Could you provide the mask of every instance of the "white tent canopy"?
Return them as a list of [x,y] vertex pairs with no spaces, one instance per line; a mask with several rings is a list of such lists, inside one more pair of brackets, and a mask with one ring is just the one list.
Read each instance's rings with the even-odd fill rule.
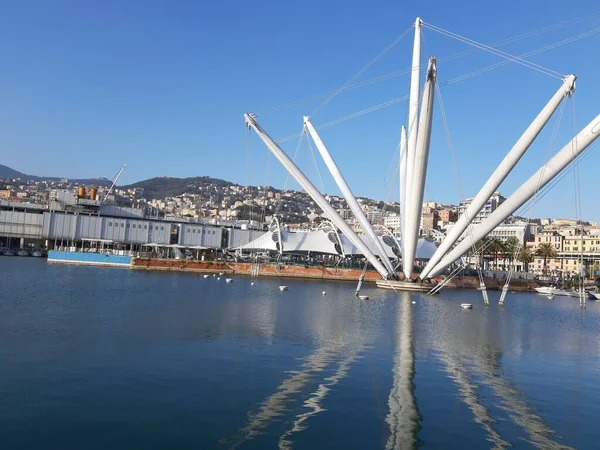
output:
[[[281,236],[283,243],[283,252],[288,253],[303,252],[319,253],[337,255],[343,254],[337,250],[335,244],[339,235],[341,243],[341,249],[346,256],[361,254],[356,247],[352,245],[350,241],[345,235],[332,232],[326,232],[322,230],[317,231],[303,232],[292,232],[282,231]],[[265,233],[256,239],[238,248],[242,250],[263,250],[278,251],[277,245],[279,233],[270,231]],[[434,242],[423,239],[418,240],[416,256],[417,259],[429,259],[433,254],[437,248]],[[389,258],[398,258],[393,250],[382,236],[378,236]],[[375,251],[365,238],[364,234],[359,236],[372,251]]]

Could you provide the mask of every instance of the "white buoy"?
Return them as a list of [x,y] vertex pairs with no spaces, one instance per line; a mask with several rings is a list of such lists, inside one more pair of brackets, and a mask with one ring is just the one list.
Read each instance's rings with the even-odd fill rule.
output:
[[369,296],[365,295],[359,295],[359,297],[358,295],[359,299],[364,300],[368,300],[369,298]]
[[217,275],[215,274],[211,275],[214,277]]
[[210,276],[206,274],[202,276],[205,278],[208,278]]
[[322,291],[322,295],[325,296],[326,295],[326,291]]
[[220,280],[221,277],[217,277],[217,280]]
[[219,276],[223,276],[224,274],[224,272],[219,272]]
[[231,283],[233,280],[234,279],[228,278],[225,279],[226,283]]
[[288,286],[279,286],[280,291],[286,291],[288,290]]
[[256,283],[253,282],[251,282],[250,285],[252,286]]
[[416,304],[416,300],[415,302],[413,299],[412,304]]
[[473,305],[468,303],[463,303],[459,306],[461,306],[461,308],[466,309],[472,309],[473,307]]

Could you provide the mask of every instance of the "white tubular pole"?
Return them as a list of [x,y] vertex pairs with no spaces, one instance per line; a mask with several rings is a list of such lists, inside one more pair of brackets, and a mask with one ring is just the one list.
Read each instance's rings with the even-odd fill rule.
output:
[[[406,180],[407,174],[407,146],[406,129],[403,125],[401,129],[400,152],[400,160],[399,164],[400,180],[399,192],[400,196],[399,198],[400,206],[400,224],[401,240],[404,241],[405,227],[405,217],[406,211],[405,207],[407,182]],[[403,244],[400,252],[404,253]]]
[[[413,184],[414,161],[417,143],[418,129],[418,115],[419,103],[420,83],[421,31],[422,20],[418,17],[415,22],[415,31],[413,47],[412,64],[410,84],[409,97],[408,129],[407,146],[407,167],[406,196],[407,207],[410,206],[411,192]],[[408,212],[409,208],[404,209]],[[404,234],[402,240],[404,243]]]
[[434,97],[434,92],[436,77],[436,60],[433,56],[429,61],[427,72],[427,78],[423,92],[423,96],[419,120],[419,133],[413,168],[412,188],[409,192],[410,196],[406,213],[404,242],[403,267],[404,274],[407,280],[412,279],[413,263],[416,252],[419,230],[429,151],[432,124]]
[[250,114],[247,113],[244,115],[247,126],[253,128],[267,147],[289,173],[303,188],[317,204],[329,217],[332,222],[336,226],[345,234],[352,243],[367,259],[385,280],[389,276],[388,272],[384,266],[335,210],[297,166],[262,128]]
[[346,181],[322,140],[314,127],[310,121],[308,116],[304,116],[304,123],[317,148],[334,180],[340,189],[352,212],[362,228],[368,240],[374,247],[382,262],[391,276],[395,277],[395,270],[374,230],[368,220]]
[[450,231],[421,273],[420,278],[424,279],[456,242],[488,200],[505,179],[528,149],[552,116],[564,98],[574,92],[576,76],[568,75],[564,80],[562,85],[522,135],[495,170]]
[[470,232],[471,237],[467,236],[435,266],[430,275],[437,276],[448,266],[471,248],[472,242],[477,243],[494,229],[504,220],[535,195],[538,190],[542,188],[557,175],[600,136],[600,114],[594,119],[588,125],[552,158],[532,176],[516,191],[506,200],[486,219]]

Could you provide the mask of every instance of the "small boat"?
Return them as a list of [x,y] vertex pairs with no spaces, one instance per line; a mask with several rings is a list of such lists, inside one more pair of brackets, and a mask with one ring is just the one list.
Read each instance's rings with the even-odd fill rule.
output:
[[43,257],[42,252],[35,250],[31,253],[32,258],[33,257]]
[[17,251],[17,256],[24,257],[26,257],[30,255],[28,251],[23,249],[21,249]]
[[211,275],[214,277],[216,277],[216,274]]
[[219,276],[223,276],[224,274],[224,272],[219,272]]
[[232,283],[233,279],[231,278],[226,278],[226,283]]
[[206,274],[202,276],[204,277],[202,278],[206,278],[205,279],[209,277],[210,276]]
[[545,286],[543,287],[535,288],[536,292],[542,294],[546,295],[563,296],[572,296],[572,291],[569,291],[550,286]]
[[469,303],[461,303],[460,307],[463,309],[472,309],[473,307],[473,305]]
[[322,291],[322,295],[325,296],[326,295],[326,291]]
[[412,304],[416,304],[416,300],[415,302],[413,299]]
[[252,286],[256,283],[253,282],[251,282],[250,285]]
[[288,286],[281,285],[280,287],[279,285],[279,290],[282,291],[286,291],[288,290]]
[[590,293],[591,297],[590,299],[594,298],[592,299],[596,300],[600,300],[600,292],[592,292]]
[[359,297],[358,295],[359,299],[364,300],[369,300],[369,296],[365,295],[359,295]]
[[2,250],[1,254],[5,256],[14,256],[15,254],[12,249],[6,248]]

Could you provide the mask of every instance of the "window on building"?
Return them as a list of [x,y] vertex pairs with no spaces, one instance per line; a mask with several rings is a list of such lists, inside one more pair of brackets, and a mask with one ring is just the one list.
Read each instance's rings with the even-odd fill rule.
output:
[[155,230],[158,230],[158,225],[156,225],[155,228]]
[[196,233],[196,229],[193,229],[192,232],[195,233]]
[[147,229],[147,225],[144,225],[144,229]]
[[136,224],[132,224],[132,228],[136,228]]
[[109,227],[112,227],[112,222],[109,222],[108,226],[109,224]]
[[162,226],[160,227],[161,231],[164,231],[164,226]]
[[121,228],[124,228],[124,223],[121,223]]

